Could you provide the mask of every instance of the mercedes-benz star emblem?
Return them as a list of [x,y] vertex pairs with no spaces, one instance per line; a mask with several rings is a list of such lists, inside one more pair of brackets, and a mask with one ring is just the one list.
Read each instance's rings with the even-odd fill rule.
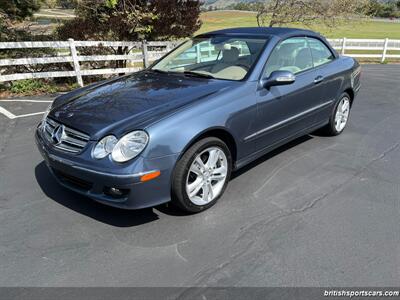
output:
[[61,142],[64,132],[64,126],[62,125],[58,125],[54,130],[51,137],[54,144],[59,144]]

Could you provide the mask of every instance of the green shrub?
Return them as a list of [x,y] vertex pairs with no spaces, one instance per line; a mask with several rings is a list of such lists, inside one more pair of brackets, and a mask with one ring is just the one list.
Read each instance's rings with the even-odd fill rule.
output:
[[32,79],[27,79],[25,80],[21,80],[12,82],[10,89],[11,92],[16,94],[20,94],[45,93],[53,93],[57,92],[57,88],[56,87],[49,84],[42,80]]
[[[51,79],[25,79],[27,80],[14,81],[10,83],[0,84],[0,97],[8,97],[14,95],[22,95],[27,96],[31,95],[54,94],[60,92],[67,92],[80,87],[76,82],[73,82],[66,80],[66,82],[58,81]],[[88,80],[87,84],[91,83]]]

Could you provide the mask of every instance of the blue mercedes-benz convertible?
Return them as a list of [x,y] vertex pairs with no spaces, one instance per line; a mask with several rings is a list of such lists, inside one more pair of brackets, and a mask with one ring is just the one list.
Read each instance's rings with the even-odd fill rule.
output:
[[287,28],[237,28],[210,32],[188,40],[143,71],[94,84],[58,97],[46,113],[36,132],[37,145],[50,170],[62,185],[107,205],[130,209],[149,207],[170,201],[188,212],[199,212],[213,206],[226,189],[231,173],[270,151],[289,141],[321,128],[329,135],[338,135],[344,130],[355,97],[360,87],[360,66],[353,58],[339,56],[321,35],[307,30]]

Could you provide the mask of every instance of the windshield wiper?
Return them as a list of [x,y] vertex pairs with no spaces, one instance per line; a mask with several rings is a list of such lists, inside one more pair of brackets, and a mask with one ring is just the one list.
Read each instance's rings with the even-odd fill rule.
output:
[[157,73],[166,74],[171,73],[168,71],[166,71],[158,69],[149,69],[152,71]]
[[203,73],[196,72],[192,71],[184,71],[183,73],[186,75],[197,77],[207,78],[211,79],[215,79],[215,77],[211,75]]

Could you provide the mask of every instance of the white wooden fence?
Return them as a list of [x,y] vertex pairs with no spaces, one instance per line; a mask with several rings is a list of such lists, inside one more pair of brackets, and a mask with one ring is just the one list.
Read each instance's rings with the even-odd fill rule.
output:
[[[114,74],[135,72],[141,69],[139,65],[146,67],[153,61],[159,58],[178,44],[175,42],[153,42],[105,41],[76,41],[70,39],[67,41],[55,41],[41,42],[37,41],[17,42],[0,42],[0,50],[12,49],[50,48],[59,50],[68,48],[69,55],[60,55],[52,57],[28,58],[4,59],[0,59],[0,68],[9,66],[28,65],[63,63],[72,63],[73,67],[73,71],[35,72],[30,73],[0,74],[0,82],[37,78],[73,77],[75,76],[79,85],[83,87],[83,81],[82,76],[95,75]],[[79,55],[76,47],[101,47],[127,47],[130,49],[129,54],[121,55],[95,55],[87,56]],[[120,68],[82,69],[80,62],[109,61],[116,61],[118,60],[126,60],[128,67]],[[156,51],[151,51],[147,48],[155,48],[163,49]]]
[[[347,55],[352,57],[361,58],[378,58],[383,63],[387,59],[400,59],[400,40],[384,39],[349,39],[343,38],[341,39],[330,39],[329,41],[331,45],[343,55]],[[355,52],[370,52],[368,53],[353,53]],[[391,54],[387,53],[391,50]],[[349,50],[352,53],[348,53]],[[397,51],[397,53],[392,53]]]
[[[75,77],[79,85],[83,87],[83,80],[81,76],[126,73],[135,72],[141,69],[141,66],[147,67],[150,62],[160,57],[177,45],[179,42],[146,42],[110,41],[76,41],[70,39],[66,41],[32,42],[0,42],[0,50],[13,49],[45,48],[60,49],[65,48],[69,49],[69,55],[60,55],[52,57],[28,58],[4,59],[0,59],[0,68],[9,66],[47,64],[60,63],[72,63],[73,71],[62,71],[42,72],[20,73],[3,75],[0,70],[0,82],[36,78]],[[334,48],[344,55],[360,58],[370,58],[379,59],[382,63],[387,59],[400,59],[400,40],[382,39],[330,39],[329,41]],[[96,55],[86,56],[80,55],[76,48],[79,47],[99,47],[97,46],[112,47],[128,47],[130,50],[129,54],[123,55]],[[82,69],[80,62],[99,61],[115,61],[118,60],[127,60],[127,67],[121,68]],[[149,48],[158,48],[158,51],[150,51]]]

